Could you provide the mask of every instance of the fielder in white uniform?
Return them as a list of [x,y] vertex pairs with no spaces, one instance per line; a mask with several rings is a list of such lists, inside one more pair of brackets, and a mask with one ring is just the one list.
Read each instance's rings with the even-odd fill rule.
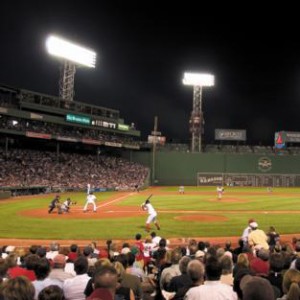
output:
[[93,206],[93,210],[95,213],[97,209],[96,205],[96,203],[97,197],[96,199],[95,195],[92,194],[94,193],[90,191],[90,192],[86,199],[86,203],[84,207],[83,211],[86,212],[89,204],[92,204]]
[[179,192],[180,194],[184,194],[185,190],[184,192],[184,186],[180,186],[179,188]]
[[223,186],[218,186],[217,188],[218,200],[221,200],[222,199],[222,195],[224,191],[224,190]]
[[157,213],[156,211],[150,202],[149,197],[142,205],[142,209],[147,211],[148,213],[148,217],[146,221],[146,231],[149,232],[150,230],[150,226],[151,222],[153,222],[158,230],[160,230],[160,228],[159,224],[157,220]]
[[91,190],[91,184],[88,183],[87,186],[87,195],[89,195]]

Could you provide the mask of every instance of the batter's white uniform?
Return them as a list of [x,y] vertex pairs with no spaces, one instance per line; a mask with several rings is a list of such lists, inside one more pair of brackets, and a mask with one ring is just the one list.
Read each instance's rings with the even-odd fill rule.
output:
[[93,206],[93,210],[95,213],[97,209],[96,204],[96,200],[97,200],[95,196],[96,195],[90,194],[89,194],[86,199],[86,203],[83,210],[86,211],[87,211],[87,208],[89,204],[92,204]]
[[145,205],[146,209],[147,210],[149,215],[147,219],[146,223],[149,224],[152,222],[155,222],[156,221],[157,213],[155,209],[154,208],[151,203],[149,203]]

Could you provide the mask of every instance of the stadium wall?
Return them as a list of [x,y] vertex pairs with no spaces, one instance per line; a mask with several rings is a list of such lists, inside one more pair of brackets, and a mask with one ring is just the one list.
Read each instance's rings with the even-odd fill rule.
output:
[[0,200],[2,200],[7,199],[11,197],[11,192],[7,191],[0,191]]
[[[205,153],[166,152],[156,152],[155,157],[155,184],[160,185],[197,185],[197,181],[198,173],[241,174],[249,174],[266,175],[273,176],[271,174],[300,175],[300,156],[294,156],[290,155],[284,156],[251,154]],[[133,151],[128,158],[136,162],[146,165],[152,170],[152,164],[153,155],[151,152]],[[296,179],[295,186],[300,184]]]

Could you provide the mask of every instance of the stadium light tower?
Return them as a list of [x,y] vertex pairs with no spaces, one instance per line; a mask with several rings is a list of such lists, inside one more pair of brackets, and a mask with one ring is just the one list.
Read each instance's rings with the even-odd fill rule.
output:
[[193,109],[191,113],[190,121],[190,131],[192,136],[191,141],[191,152],[202,152],[202,136],[204,132],[204,121],[202,109],[202,87],[209,87],[214,85],[214,76],[210,74],[194,73],[184,73],[183,84],[193,86]]
[[64,60],[64,65],[61,72],[60,76],[59,91],[59,97],[63,99],[68,101],[72,101],[74,97],[74,79],[76,70],[76,66],[83,66],[91,68],[95,68],[96,60],[96,53],[88,49],[87,49],[56,36],[51,35],[47,38],[46,43],[46,47],[49,54],[56,56]]

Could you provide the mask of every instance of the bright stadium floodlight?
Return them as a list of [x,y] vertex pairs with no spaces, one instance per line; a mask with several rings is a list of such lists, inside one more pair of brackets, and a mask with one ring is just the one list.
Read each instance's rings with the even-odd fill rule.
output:
[[198,86],[202,86],[200,87],[207,86],[213,86],[214,84],[214,76],[210,74],[196,73],[184,73],[183,84],[187,85]]
[[57,57],[64,59],[64,67],[63,67],[60,75],[59,92],[59,97],[67,101],[72,101],[74,97],[74,81],[76,69],[76,66],[82,66],[91,68],[95,68],[96,62],[96,53],[90,50],[53,35],[52,35],[47,38],[46,42],[46,46],[48,53]]
[[46,46],[49,53],[50,54],[55,56],[60,57],[73,62],[73,63],[92,68],[95,68],[96,60],[96,53],[92,51],[70,42],[56,36],[49,36],[46,41]]
[[190,126],[190,131],[192,136],[191,139],[191,152],[202,152],[202,136],[204,133],[204,121],[202,109],[202,88],[207,87],[214,86],[214,76],[210,74],[200,73],[184,73],[183,84],[186,85],[193,86],[193,108],[189,122]]

